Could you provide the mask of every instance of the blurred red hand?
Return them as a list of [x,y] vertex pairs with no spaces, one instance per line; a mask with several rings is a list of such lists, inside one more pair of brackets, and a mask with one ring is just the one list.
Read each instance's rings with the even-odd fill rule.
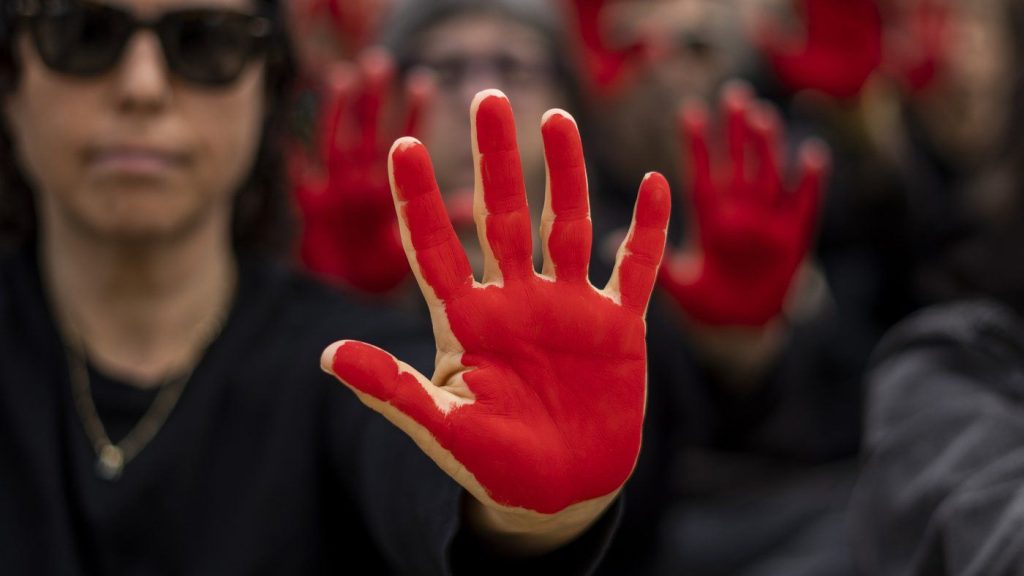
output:
[[[389,58],[380,53],[370,53],[360,60],[358,70],[347,64],[338,64],[329,80],[321,124],[323,128],[320,137],[321,170],[315,170],[303,161],[293,162],[292,169],[295,195],[302,218],[300,259],[311,271],[367,293],[384,293],[394,288],[408,276],[409,269],[399,235],[387,177],[387,150],[380,137],[387,100],[394,83],[394,69]],[[429,94],[429,88],[413,85],[408,89],[405,125],[401,134],[414,134]]]
[[606,95],[622,87],[629,77],[637,72],[638,65],[648,58],[649,47],[641,43],[633,43],[622,46],[617,45],[608,38],[604,16],[609,0],[562,0],[571,30],[570,36],[574,40],[577,56],[589,87],[598,95]]
[[869,78],[882,63],[882,23],[876,0],[799,0],[803,15],[804,35],[799,37],[783,33],[777,25],[769,23],[758,41],[780,80],[793,91],[816,90],[837,99],[848,99],[857,96]]
[[680,119],[681,135],[687,146],[693,214],[697,230],[697,245],[667,258],[659,276],[659,283],[694,321],[706,326],[761,327],[780,315],[794,275],[808,251],[817,219],[823,174],[828,164],[827,150],[820,144],[803,144],[800,153],[800,179],[795,191],[786,191],[781,179],[783,153],[778,116],[768,105],[754,102],[748,86],[735,84],[727,88],[723,99],[727,128],[728,158],[713,170],[708,143],[707,111],[703,106],[689,105]]
[[319,0],[326,3],[333,25],[351,54],[355,54],[371,46],[376,39],[376,35],[391,8],[392,0]]
[[887,73],[901,83],[909,93],[914,94],[925,91],[937,77],[946,57],[946,48],[949,32],[950,7],[947,0],[899,0],[891,3],[887,14],[887,40],[884,66]]
[[511,108],[503,93],[491,90],[478,94],[471,108],[477,176],[477,220],[486,260],[483,283],[475,282],[467,258],[447,217],[426,149],[414,139],[400,139],[391,150],[391,179],[406,249],[431,313],[438,350],[435,374],[430,380],[377,347],[345,340],[326,349],[322,364],[370,406],[408,434],[443,469],[487,507],[507,513],[551,520],[550,514],[605,507],[630,475],[639,452],[646,393],[645,312],[663,251],[671,198],[664,178],[651,173],[641,186],[632,225],[609,284],[599,291],[587,279],[592,236],[583,153],[575,122],[563,111],[548,112],[542,126],[549,180],[541,232],[545,242],[543,275],[534,271],[531,229]]

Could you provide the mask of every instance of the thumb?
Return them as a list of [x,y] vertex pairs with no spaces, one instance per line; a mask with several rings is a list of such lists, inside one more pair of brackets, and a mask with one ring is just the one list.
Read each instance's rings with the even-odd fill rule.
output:
[[422,446],[424,428],[437,441],[443,442],[447,435],[446,415],[466,400],[436,386],[427,378],[412,367],[379,348],[362,342],[345,340],[332,344],[325,349],[321,358],[321,366],[324,371],[333,375],[356,394],[363,403],[383,416]]

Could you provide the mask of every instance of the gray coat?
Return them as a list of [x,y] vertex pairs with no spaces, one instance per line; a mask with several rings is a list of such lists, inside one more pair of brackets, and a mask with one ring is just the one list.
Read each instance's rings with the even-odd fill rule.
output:
[[868,377],[869,393],[865,443],[865,467],[853,501],[853,530],[857,557],[864,573],[873,576],[918,575],[997,576],[1024,573],[1024,319],[993,301],[973,301],[928,310],[899,325],[882,343]]

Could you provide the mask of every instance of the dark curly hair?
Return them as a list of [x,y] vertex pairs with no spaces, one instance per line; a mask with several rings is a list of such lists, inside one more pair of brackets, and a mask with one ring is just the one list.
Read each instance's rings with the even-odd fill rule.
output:
[[[287,122],[287,104],[295,78],[296,70],[286,29],[283,1],[278,0],[254,0],[274,24],[267,59],[266,87],[268,106],[256,159],[252,170],[236,195],[233,216],[233,240],[236,251],[282,257],[291,246],[293,221],[288,192],[284,159],[281,149]],[[10,134],[4,120],[0,117],[0,249],[16,246],[35,239],[37,224],[32,190],[17,163]],[[18,0],[0,0],[0,99],[16,90],[20,72],[14,45],[16,26],[12,6]]]

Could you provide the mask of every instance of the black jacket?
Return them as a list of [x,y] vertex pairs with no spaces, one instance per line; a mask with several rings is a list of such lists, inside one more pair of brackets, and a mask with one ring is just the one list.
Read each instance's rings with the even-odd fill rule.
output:
[[[206,352],[166,424],[114,482],[101,479],[94,472],[95,458],[72,402],[65,354],[46,303],[32,250],[0,259],[0,572],[6,575],[155,574],[387,574],[497,573],[522,569],[556,574],[586,572],[599,557],[619,514],[616,507],[579,541],[549,556],[521,563],[489,555],[459,525],[462,490],[405,436],[319,368],[319,354],[330,342],[347,337],[373,342],[429,374],[434,352],[428,327],[413,325],[387,311],[362,305],[279,267],[255,260],[240,261],[239,290],[223,332]],[[125,385],[92,370],[93,395],[104,423],[114,438],[130,429],[148,407],[153,393]]]

